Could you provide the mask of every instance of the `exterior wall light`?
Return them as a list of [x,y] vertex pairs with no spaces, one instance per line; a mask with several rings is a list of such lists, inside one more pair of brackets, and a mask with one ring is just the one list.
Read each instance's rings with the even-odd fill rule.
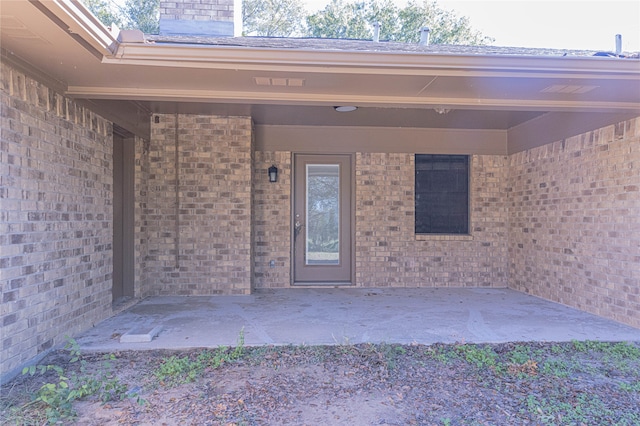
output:
[[269,182],[273,183],[276,182],[277,182],[278,172],[278,168],[274,165],[272,165],[268,170]]

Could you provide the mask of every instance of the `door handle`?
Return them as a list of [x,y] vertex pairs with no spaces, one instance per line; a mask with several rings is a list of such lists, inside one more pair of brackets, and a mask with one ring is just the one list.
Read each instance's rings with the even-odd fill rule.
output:
[[300,222],[299,214],[296,215],[296,220],[294,224],[294,238],[296,238],[301,231],[304,226],[304,224]]

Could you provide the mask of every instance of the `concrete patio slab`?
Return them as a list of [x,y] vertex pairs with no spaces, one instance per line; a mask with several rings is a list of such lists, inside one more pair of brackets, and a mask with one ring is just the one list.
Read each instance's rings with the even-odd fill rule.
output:
[[[76,339],[83,350],[92,351],[138,349],[174,349],[200,347],[234,346],[242,329],[246,346],[301,344],[306,345],[372,343],[492,343],[512,341],[568,341],[573,340],[640,341],[640,330],[568,307],[508,289],[449,288],[399,289],[328,288],[324,289],[296,288],[292,289],[262,290],[250,296],[182,297],[155,297],[146,299],[115,316],[100,323]],[[159,326],[163,329],[154,340],[143,342],[121,342],[119,338],[132,329],[152,329]]]

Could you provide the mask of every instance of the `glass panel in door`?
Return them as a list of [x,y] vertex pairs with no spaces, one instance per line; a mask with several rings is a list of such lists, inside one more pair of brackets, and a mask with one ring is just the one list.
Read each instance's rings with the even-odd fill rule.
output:
[[306,265],[339,265],[340,259],[340,164],[306,164],[306,234],[306,255],[305,259]]

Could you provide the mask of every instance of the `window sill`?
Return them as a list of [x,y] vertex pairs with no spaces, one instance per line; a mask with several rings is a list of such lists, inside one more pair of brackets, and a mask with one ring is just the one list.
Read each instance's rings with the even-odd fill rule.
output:
[[448,234],[415,234],[416,241],[473,241],[473,235],[467,235],[469,234],[464,235]]

